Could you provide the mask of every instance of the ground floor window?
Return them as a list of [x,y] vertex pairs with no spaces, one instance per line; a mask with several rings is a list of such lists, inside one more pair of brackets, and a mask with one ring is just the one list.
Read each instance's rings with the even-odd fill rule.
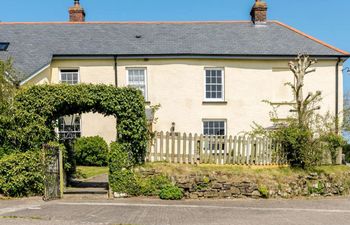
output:
[[203,134],[206,135],[226,135],[226,121],[224,120],[204,120],[203,123]]
[[81,137],[81,115],[72,115],[68,116],[60,117],[58,121],[59,130],[58,133],[60,140],[71,139],[73,139]]

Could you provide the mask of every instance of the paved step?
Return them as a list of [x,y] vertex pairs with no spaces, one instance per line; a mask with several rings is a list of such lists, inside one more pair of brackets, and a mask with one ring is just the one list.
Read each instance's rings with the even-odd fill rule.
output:
[[85,181],[74,180],[70,182],[70,186],[74,188],[108,188],[108,182],[101,182]]
[[108,190],[105,188],[66,188],[64,192],[65,195],[81,194],[88,195],[101,195],[108,194]]

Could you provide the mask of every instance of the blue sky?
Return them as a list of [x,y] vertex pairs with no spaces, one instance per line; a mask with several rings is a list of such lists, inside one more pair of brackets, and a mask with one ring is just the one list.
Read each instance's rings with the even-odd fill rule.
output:
[[[196,20],[200,21],[205,20],[249,20],[249,12],[254,0],[80,0],[87,13],[87,21],[189,21]],[[344,50],[350,52],[350,23],[349,18],[350,0],[266,0],[269,6],[268,19],[278,20],[301,30],[306,33]],[[73,0],[0,0],[0,20],[5,22],[20,21],[67,21],[68,17],[67,9],[73,4]],[[350,91],[350,75],[344,75],[344,87],[346,91]],[[345,66],[350,66],[350,59]]]

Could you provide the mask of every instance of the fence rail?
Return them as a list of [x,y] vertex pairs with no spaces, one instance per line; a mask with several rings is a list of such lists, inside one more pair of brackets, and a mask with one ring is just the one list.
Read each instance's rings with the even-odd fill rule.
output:
[[278,165],[287,164],[280,144],[272,139],[247,136],[214,136],[180,133],[159,132],[155,134],[154,138],[149,143],[146,161],[151,162],[165,161],[172,163],[197,164],[220,164],[243,165]]

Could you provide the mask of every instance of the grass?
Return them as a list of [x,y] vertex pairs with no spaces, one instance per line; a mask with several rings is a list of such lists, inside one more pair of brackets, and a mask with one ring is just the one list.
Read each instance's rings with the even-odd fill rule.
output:
[[227,165],[214,165],[202,164],[198,166],[181,164],[172,164],[160,162],[155,163],[150,163],[143,165],[144,168],[149,169],[153,169],[159,172],[169,175],[186,176],[194,174],[208,175],[213,174],[221,174],[225,175],[229,179],[233,179],[238,181],[247,180],[245,179],[254,180],[273,180],[279,182],[287,182],[292,178],[296,178],[301,175],[306,175],[311,172],[315,172],[329,174],[341,174],[345,172],[350,172],[350,167],[346,166],[323,166],[315,167],[309,170],[298,169],[296,168],[291,168],[287,166],[249,166]]
[[108,167],[101,167],[83,166],[77,166],[77,176],[78,178],[82,178],[86,179],[94,177],[100,175],[104,174],[108,174]]

